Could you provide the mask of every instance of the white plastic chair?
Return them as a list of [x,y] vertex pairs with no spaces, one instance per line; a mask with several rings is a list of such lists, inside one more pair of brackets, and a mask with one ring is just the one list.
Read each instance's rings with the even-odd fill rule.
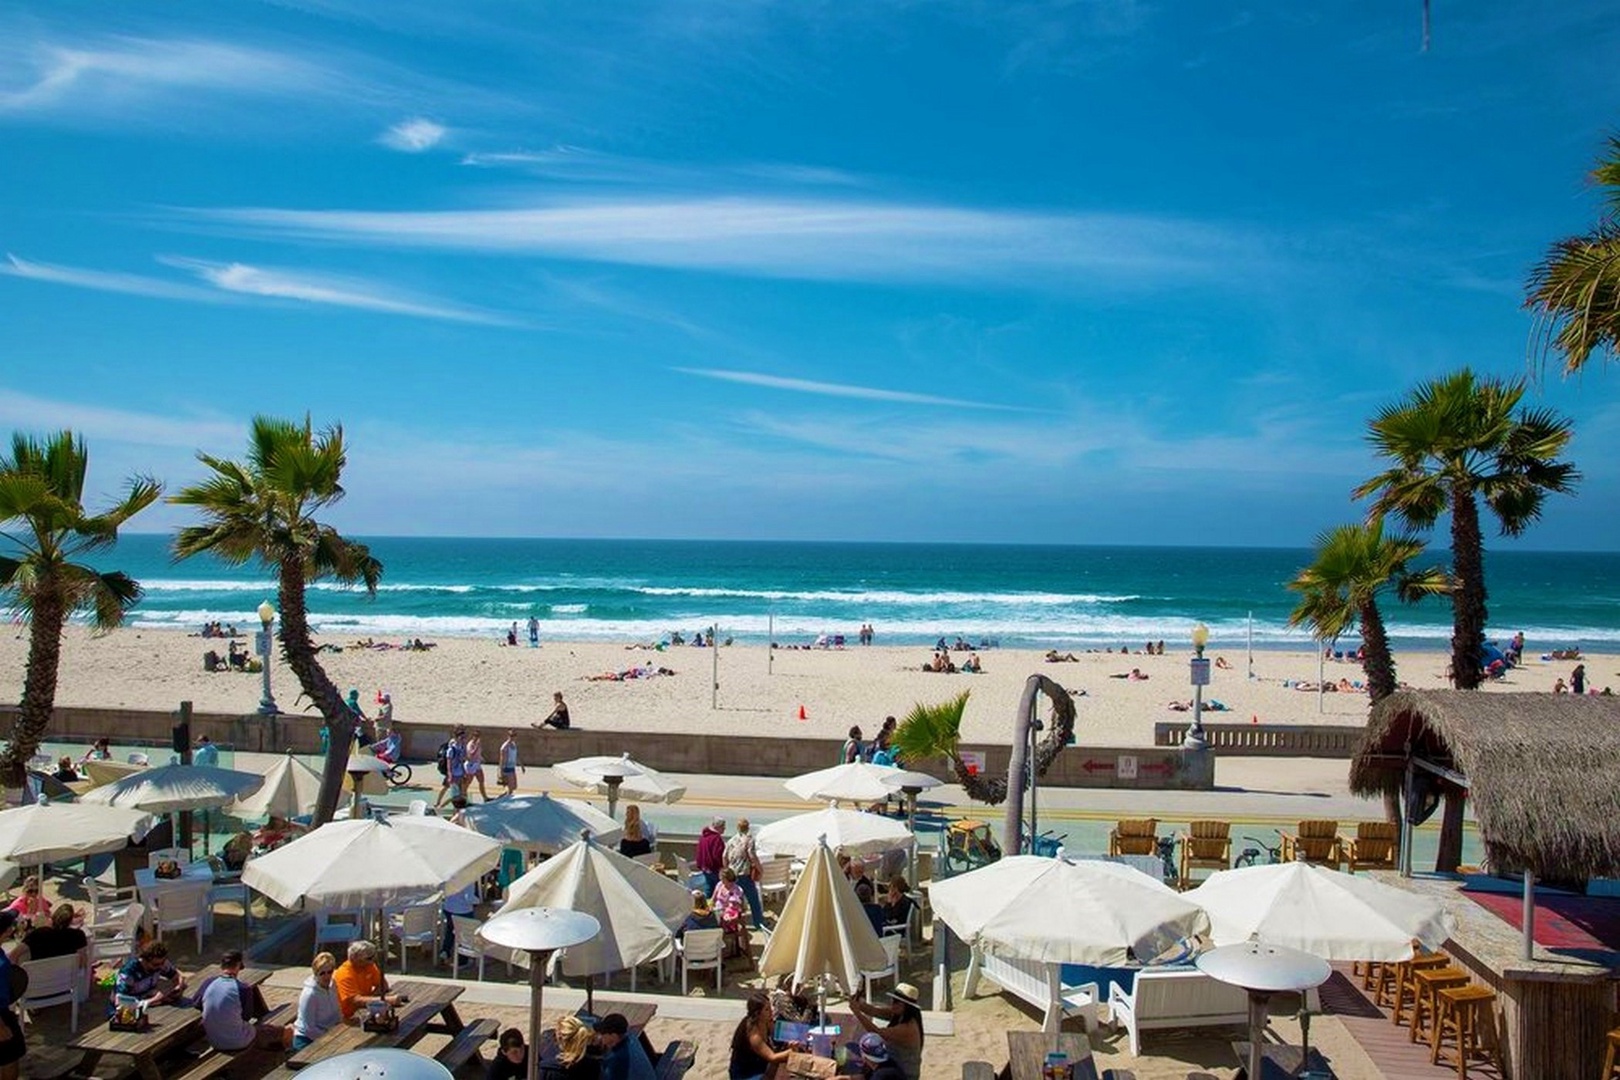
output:
[[760,895],[762,906],[769,906],[774,898],[785,898],[790,891],[792,882],[792,860],[788,858],[774,858],[761,861],[761,873],[756,885]]
[[900,936],[896,934],[882,935],[879,940],[885,954],[886,964],[882,967],[861,972],[868,1004],[873,1003],[873,983],[878,979],[889,978],[898,982],[899,974],[899,955],[902,942]]
[[320,952],[323,944],[338,944],[344,946],[361,937],[364,920],[363,912],[358,909],[324,909],[315,911],[316,951]]
[[676,880],[684,888],[690,889],[695,888],[706,888],[706,879],[703,874],[694,867],[692,863],[683,856],[676,854],[674,858],[676,869]]
[[677,951],[682,961],[682,995],[689,993],[689,975],[690,971],[712,969],[715,974],[715,987],[717,995],[722,990],[723,968],[724,931],[716,929],[698,929],[687,931],[677,942]]
[[86,926],[86,932],[90,940],[90,951],[89,962],[93,966],[104,961],[120,964],[133,953],[138,943],[140,926],[145,916],[145,906],[139,903],[132,903],[123,908],[120,921],[104,926]]
[[118,887],[107,885],[90,876],[86,876],[81,880],[91,903],[83,927],[88,936],[93,930],[115,927],[122,921],[125,910],[139,898],[136,886]]
[[432,952],[437,949],[440,939],[438,906],[433,904],[417,904],[390,912],[388,919],[390,936],[398,940],[401,975],[407,973],[407,958],[410,946],[426,946]]
[[146,767],[150,764],[149,757],[145,753],[139,752],[132,752],[128,754],[127,763],[131,765]]
[[70,1032],[77,1033],[80,1002],[88,999],[88,969],[84,952],[77,952],[69,955],[29,961],[24,966],[30,979],[27,991],[18,1003],[24,1022],[29,1022],[31,1010],[62,1004],[70,1004]]
[[427,816],[429,807],[425,799],[414,799],[409,802],[406,813],[410,816]]
[[451,919],[454,936],[457,962],[463,958],[477,960],[477,980],[483,981],[486,958],[504,961],[510,976],[514,959],[513,950],[479,941],[476,935],[481,923],[473,917],[452,915]]
[[185,848],[175,847],[152,850],[148,854],[148,869],[155,869],[160,863],[171,860],[181,867],[189,865],[192,860],[190,851]]
[[161,940],[166,932],[190,929],[195,930],[198,952],[202,951],[210,885],[201,885],[193,889],[176,889],[153,897],[154,926],[157,939]]

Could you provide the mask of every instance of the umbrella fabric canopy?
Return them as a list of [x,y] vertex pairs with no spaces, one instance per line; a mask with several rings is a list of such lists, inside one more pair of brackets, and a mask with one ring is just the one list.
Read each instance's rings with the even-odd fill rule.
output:
[[881,969],[887,963],[884,950],[848,879],[838,870],[832,850],[820,841],[811,848],[806,867],[784,904],[782,913],[761,954],[759,968],[762,978],[791,975],[795,984],[812,982],[825,974],[835,979],[846,993],[854,993],[861,984],[861,971]]
[[246,819],[274,816],[290,819],[313,813],[318,797],[321,778],[314,770],[288,753],[272,765],[263,777],[263,784],[258,790],[232,804],[229,809],[232,814]]
[[876,854],[907,847],[915,842],[905,823],[875,814],[835,808],[828,809],[792,816],[760,827],[756,834],[756,843],[761,852],[803,857],[815,850],[823,838],[833,851],[847,853],[853,856]]
[[218,808],[255,791],[263,784],[264,778],[257,774],[207,766],[177,764],[146,769],[85,793],[81,802],[138,809],[155,814]]
[[502,844],[439,818],[396,815],[383,821],[368,819],[328,823],[273,851],[247,861],[241,881],[286,907],[295,908],[301,903],[330,908],[396,906],[429,902],[468,886],[497,864]]
[[784,782],[784,787],[802,799],[850,801],[864,803],[879,802],[896,795],[899,789],[884,782],[886,777],[901,775],[901,770],[891,766],[881,766],[863,762],[843,764],[794,777]]
[[150,766],[105,760],[90,760],[82,763],[81,770],[89,779],[94,787],[110,784],[127,776],[146,770]]
[[617,845],[623,831],[615,820],[586,803],[573,800],[558,800],[544,793],[537,796],[508,797],[466,808],[463,815],[468,824],[482,834],[511,845],[552,855],[578,841],[587,830],[601,845]]
[[[1127,962],[1127,950],[1142,943],[1195,936],[1210,931],[1209,917],[1189,899],[1133,867],[1094,860],[1074,861],[1017,854],[932,884],[929,898],[936,918],[943,920],[962,940],[997,956],[1046,962],[1119,966]],[[1151,959],[1161,951],[1154,943],[1137,948],[1138,959]]]
[[1438,902],[1370,879],[1299,862],[1244,867],[1212,874],[1202,885],[1182,895],[1208,912],[1216,945],[1239,944],[1253,937],[1271,945],[1286,946],[1332,961],[1371,960],[1395,962],[1411,958],[1414,938],[1427,948],[1438,949],[1450,935],[1451,925]]
[[510,884],[501,915],[528,907],[562,908],[591,915],[601,924],[598,936],[562,951],[559,962],[563,974],[581,976],[618,971],[667,956],[674,948],[673,931],[681,925],[693,902],[689,891],[664,875],[587,839],[578,841]]
[[51,862],[66,861],[123,849],[130,839],[142,839],[153,824],[152,814],[127,808],[78,803],[49,803],[22,806],[0,812],[0,858],[16,864],[32,866]]
[[609,794],[609,785],[604,778],[615,765],[623,768],[623,780],[618,789],[618,798],[634,801],[673,803],[681,799],[686,792],[686,787],[634,760],[627,753],[620,756],[590,756],[552,765],[554,773],[569,783],[599,794]]

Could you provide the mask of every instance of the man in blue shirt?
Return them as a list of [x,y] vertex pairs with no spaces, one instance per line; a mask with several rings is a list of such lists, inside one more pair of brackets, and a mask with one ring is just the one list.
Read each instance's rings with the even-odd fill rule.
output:
[[207,734],[198,737],[197,746],[192,755],[192,764],[201,766],[217,767],[219,763],[219,751]]
[[292,1026],[269,1023],[262,1018],[269,1012],[260,991],[241,982],[239,978],[244,955],[236,949],[223,954],[220,962],[221,974],[206,983],[199,996],[204,1032],[211,1046],[223,1052],[236,1052],[257,1046],[268,1049],[288,1049],[292,1041]]

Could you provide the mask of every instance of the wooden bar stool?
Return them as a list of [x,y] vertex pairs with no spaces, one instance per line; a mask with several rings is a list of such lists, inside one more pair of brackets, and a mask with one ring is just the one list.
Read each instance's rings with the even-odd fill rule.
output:
[[1384,965],[1382,961],[1354,961],[1352,967],[1352,975],[1361,977],[1361,986],[1364,991],[1371,991],[1379,980],[1381,971]]
[[1620,1027],[1607,1033],[1607,1047],[1601,1080],[1613,1080],[1620,1075]]
[[1484,986],[1472,985],[1442,989],[1438,992],[1437,1013],[1432,1031],[1431,1064],[1443,1064],[1448,1040],[1454,1048],[1458,1080],[1466,1080],[1468,1064],[1473,1060],[1491,1063],[1500,1074],[1502,1067],[1498,1046],[1494,1011],[1496,996],[1494,991]]
[[1437,994],[1439,990],[1469,985],[1470,979],[1469,971],[1453,965],[1416,971],[1412,975],[1415,983],[1409,1032],[1409,1042],[1415,1043],[1421,1039],[1425,1042],[1432,1042],[1433,1027],[1437,1013]]
[[1415,991],[1414,971],[1430,970],[1447,966],[1451,959],[1443,953],[1422,954],[1396,965],[1395,976],[1391,984],[1392,999],[1387,1001],[1382,986],[1376,1003],[1380,1006],[1388,1005],[1392,1010],[1391,1019],[1397,1026],[1407,1022],[1405,1011],[1407,1001]]

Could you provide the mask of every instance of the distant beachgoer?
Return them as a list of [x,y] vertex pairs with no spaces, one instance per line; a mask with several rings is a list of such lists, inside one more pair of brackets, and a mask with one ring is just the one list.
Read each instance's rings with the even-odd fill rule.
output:
[[1217,669],[1226,670],[1231,670],[1232,666],[1223,656],[1216,656],[1214,665]]
[[472,782],[476,782],[481,800],[488,802],[488,797],[484,778],[481,733],[475,728],[468,736],[465,743],[464,778],[462,786],[463,793],[470,798],[470,787]]
[[1568,688],[1562,678],[1558,678],[1555,682],[1552,693],[1557,694],[1564,694],[1568,693]]
[[393,727],[393,713],[394,709],[390,692],[381,692],[378,696],[379,709],[376,719],[376,726],[379,731],[385,731]]
[[518,643],[518,624],[514,621],[507,632],[505,644],[511,647],[515,647]]
[[539,625],[537,617],[531,615],[528,620],[527,624],[528,638],[530,647],[538,647],[539,643]]
[[54,776],[58,780],[64,783],[71,783],[80,780],[81,776],[75,768],[71,756],[63,755],[59,760]]
[[845,764],[852,764],[862,760],[863,749],[861,728],[853,725],[849,730],[848,737],[843,744],[840,753],[840,763]]
[[1571,692],[1576,695],[1584,695],[1586,687],[1586,675],[1584,664],[1578,664],[1571,673],[1569,681]]
[[466,731],[464,727],[458,727],[441,749],[443,768],[441,786],[435,802],[435,810],[448,799],[465,796],[465,745]]
[[556,691],[553,696],[554,704],[553,710],[544,720],[538,723],[531,723],[531,727],[538,729],[552,727],[558,730],[567,730],[571,725],[569,709],[563,698],[562,691]]
[[81,763],[91,761],[111,761],[110,743],[107,737],[97,739],[88,752],[80,759]]
[[217,767],[219,763],[219,751],[206,733],[198,737],[196,749],[192,752],[192,764],[200,766]]
[[517,789],[517,774],[522,767],[519,761],[519,749],[516,739],[516,731],[509,730],[506,739],[502,744],[499,751],[499,781],[507,796],[515,796]]

